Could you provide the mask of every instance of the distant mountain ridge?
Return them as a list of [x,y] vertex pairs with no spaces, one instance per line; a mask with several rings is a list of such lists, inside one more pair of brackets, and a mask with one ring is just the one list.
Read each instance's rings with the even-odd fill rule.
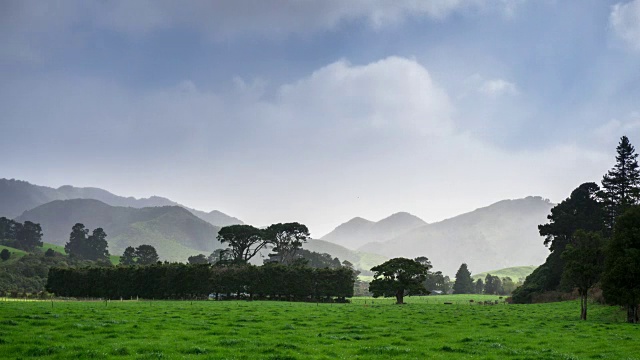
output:
[[68,241],[72,226],[76,223],[81,223],[92,230],[100,226],[106,231],[110,254],[121,255],[126,247],[146,244],[154,246],[162,260],[186,262],[188,256],[200,253],[210,254],[214,249],[224,247],[215,239],[219,228],[212,225],[179,206],[148,207],[139,209],[130,207],[112,206],[95,199],[74,199],[70,200],[56,200],[26,211],[15,220],[22,222],[27,220],[41,224],[43,232],[43,241],[62,246]]
[[440,222],[420,226],[390,240],[379,242],[372,242],[359,247],[359,251],[381,254],[390,257],[408,257],[425,256],[429,258],[434,266],[434,270],[440,270],[452,277],[462,263],[466,263],[472,272],[476,273],[490,269],[497,269],[517,266],[541,264],[548,254],[548,250],[543,244],[543,240],[539,235],[537,226],[548,222],[546,218],[554,204],[540,197],[528,197],[523,199],[505,200],[493,204]]
[[139,208],[167,206],[179,206],[185,208],[193,214],[215,226],[224,226],[236,224],[244,224],[241,220],[223,213],[217,210],[206,212],[190,208],[163,197],[155,196],[144,198],[125,197],[116,195],[103,189],[91,187],[81,188],[65,185],[56,189],[49,187],[31,184],[25,181],[1,178],[0,183],[0,216],[14,218],[26,211],[55,200],[88,199],[95,199],[112,206]]
[[356,217],[340,225],[320,239],[335,243],[354,250],[370,242],[381,242],[392,239],[404,233],[413,229],[428,224],[421,219],[413,215],[406,212],[399,212],[377,222],[374,222],[360,217]]

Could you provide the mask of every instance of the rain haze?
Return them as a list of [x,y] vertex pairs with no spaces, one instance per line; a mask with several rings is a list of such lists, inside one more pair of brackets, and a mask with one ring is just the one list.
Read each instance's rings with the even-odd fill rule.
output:
[[120,1],[94,2],[2,1],[0,5],[0,125],[0,177],[19,179],[46,186],[100,187],[119,195],[141,197],[162,196],[194,208],[208,211],[217,209],[257,226],[294,221],[306,224],[315,238],[356,216],[376,221],[398,211],[409,212],[431,223],[502,200],[537,195],[558,203],[583,181],[597,182],[614,163],[615,147],[623,134],[638,145],[640,136],[640,1],[461,0],[407,1],[238,1]]

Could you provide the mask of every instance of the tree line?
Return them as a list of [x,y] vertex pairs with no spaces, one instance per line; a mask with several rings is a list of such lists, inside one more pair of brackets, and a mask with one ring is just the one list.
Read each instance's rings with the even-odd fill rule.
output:
[[486,274],[484,281],[482,279],[478,279],[474,282],[468,269],[467,264],[463,263],[460,267],[456,274],[455,282],[453,286],[453,294],[476,294],[499,295],[507,295],[512,293],[516,289],[517,285],[510,277],[505,277],[501,278],[490,274]]
[[22,223],[4,217],[0,217],[0,245],[3,245],[30,252],[43,245],[42,239],[43,233],[40,225],[29,221]]
[[188,299],[205,298],[214,293],[216,300],[222,296],[227,297],[258,299],[313,300],[325,300],[335,298],[343,301],[348,297],[352,297],[356,278],[355,272],[346,266],[335,269],[324,268],[320,269],[298,266],[290,266],[274,263],[258,266],[242,264],[215,265],[201,264],[161,263],[145,266],[91,267],[75,268],[50,268],[46,289],[59,296],[72,297],[93,297],[111,299],[139,297],[149,299]]
[[587,320],[587,303],[589,290],[595,286],[600,287],[607,303],[623,306],[627,311],[627,321],[635,323],[639,322],[638,309],[640,302],[640,172],[635,151],[628,138],[623,135],[616,149],[616,164],[602,177],[601,186],[593,182],[584,183],[573,190],[569,197],[554,207],[548,217],[549,223],[539,225],[539,234],[545,237],[544,244],[549,247],[550,253],[545,262],[526,278],[524,284],[513,292],[513,301],[517,303],[528,303],[551,291],[567,291],[577,289],[581,302],[581,319]]

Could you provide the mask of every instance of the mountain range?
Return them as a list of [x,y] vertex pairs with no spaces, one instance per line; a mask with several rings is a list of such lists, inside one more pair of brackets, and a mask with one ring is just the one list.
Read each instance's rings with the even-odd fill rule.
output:
[[[68,241],[72,226],[76,223],[82,223],[91,230],[101,227],[106,231],[110,254],[121,255],[125,247],[146,244],[154,246],[162,260],[186,262],[187,257],[201,253],[208,255],[215,249],[223,247],[215,238],[220,227],[235,224],[244,224],[241,220],[215,210],[208,213],[192,209],[165,198],[156,196],[144,199],[118,196],[100,188],[79,188],[67,185],[56,189],[43,186],[34,185],[24,181],[0,179],[0,216],[9,217],[21,222],[28,220],[40,224],[43,230],[43,241],[62,246]],[[329,254],[342,260],[346,260],[354,264],[356,268],[366,273],[371,267],[387,260],[384,256],[353,251],[342,246],[321,240],[311,240],[303,246],[309,250]],[[256,257],[253,262],[259,265],[263,259]],[[264,251],[263,258],[269,251]]]
[[15,219],[20,222],[29,221],[41,224],[43,232],[43,242],[64,246],[68,241],[72,226],[77,223],[81,223],[91,230],[100,227],[106,231],[110,254],[121,255],[126,247],[147,244],[155,247],[161,259],[165,260],[185,262],[189,256],[201,253],[210,254],[214,249],[224,247],[215,239],[219,228],[195,216],[180,206],[147,207],[139,209],[130,207],[112,206],[98,200],[90,199],[74,199],[70,200],[56,200],[27,211]]
[[554,205],[549,201],[540,197],[528,197],[522,199],[506,200],[442,221],[413,228],[401,235],[381,241],[367,243],[357,249],[358,251],[381,254],[391,258],[400,256],[413,258],[419,256],[425,256],[431,260],[435,270],[439,270],[451,276],[455,274],[461,264],[465,262],[473,273],[494,269],[526,265],[538,265],[543,263],[549,251],[543,244],[543,240],[539,235],[537,226],[548,221],[546,217]]
[[[342,224],[320,239],[310,240],[304,247],[309,250],[328,253],[335,257],[352,262],[362,272],[392,257],[408,257],[427,256],[435,268],[452,277],[464,261],[473,273],[514,266],[537,265],[543,262],[548,252],[538,234],[537,225],[548,222],[546,218],[554,204],[540,197],[528,197],[523,199],[506,200],[442,221],[429,224],[417,217],[405,212],[400,212],[376,222],[357,217]],[[22,221],[29,220],[42,224],[45,242],[62,245],[67,241],[72,226],[79,221],[89,228],[102,227],[107,233],[111,254],[120,254],[126,246],[149,244],[155,246],[163,260],[185,261],[187,257],[199,253],[207,254],[221,245],[215,239],[219,227],[244,222],[219,211],[204,212],[192,209],[163,197],[154,196],[142,199],[118,196],[100,188],[80,188],[69,186],[56,188],[34,185],[24,181],[0,179],[0,215]]]
[[359,217],[354,218],[340,225],[321,239],[342,245],[351,249],[356,249],[370,242],[380,242],[391,239],[413,229],[427,224],[425,221],[411,214],[404,212],[398,212],[382,220],[375,222]]
[[26,211],[55,200],[88,199],[95,199],[112,206],[139,208],[167,206],[179,206],[184,208],[201,219],[219,227],[236,224],[244,224],[241,220],[223,213],[217,210],[206,212],[190,208],[163,197],[155,196],[144,198],[125,197],[116,195],[108,191],[98,188],[88,187],[80,188],[67,185],[56,188],[36,185],[20,180],[1,178],[0,183],[0,215],[9,218],[14,218]]

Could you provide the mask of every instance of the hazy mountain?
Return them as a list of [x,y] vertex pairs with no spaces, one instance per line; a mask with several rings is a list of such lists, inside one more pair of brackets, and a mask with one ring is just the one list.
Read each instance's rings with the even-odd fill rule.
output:
[[228,215],[217,210],[214,210],[208,213],[206,212],[188,208],[183,206],[186,209],[198,217],[206,221],[215,226],[221,227],[226,226],[240,224],[244,224],[244,222],[237,218]]
[[426,256],[431,260],[435,270],[440,270],[452,277],[462,263],[467,263],[470,270],[474,273],[494,269],[525,265],[537,265],[543,263],[549,251],[543,244],[543,238],[539,236],[537,226],[547,222],[546,218],[554,204],[539,197],[528,197],[523,199],[501,201],[492,205],[436,223],[425,225],[387,241],[370,243],[360,247],[360,251],[382,254],[389,257],[407,257]]
[[222,247],[215,238],[219,229],[194,215],[182,207],[176,206],[148,207],[139,209],[130,207],[115,207],[94,199],[74,199],[72,200],[58,200],[44,204],[22,214],[16,220],[22,222],[27,220],[41,224],[43,231],[43,241],[54,244],[63,245],[68,241],[72,226],[76,223],[82,223],[91,230],[101,226],[107,232],[110,253],[120,255],[127,246],[136,246],[147,244],[154,246],[162,260],[179,261],[185,262],[188,256],[200,253],[210,254],[215,248]]
[[370,271],[371,267],[378,265],[389,259],[382,255],[363,252],[351,250],[337,244],[328,241],[316,239],[311,239],[303,245],[304,249],[321,253],[327,253],[338,258],[342,261],[346,260],[352,263],[356,269],[360,270],[362,275],[373,275]]
[[341,224],[328,234],[320,239],[335,243],[351,249],[356,249],[365,244],[372,242],[380,242],[389,240],[407,232],[420,226],[426,225],[426,222],[415,216],[405,212],[399,212],[377,222],[373,222],[359,217],[354,218],[345,223]]
[[112,206],[131,207],[136,208],[170,206],[181,206],[200,218],[215,226],[224,226],[244,223],[240,220],[213,209],[210,213],[186,207],[166,198],[155,196],[147,198],[122,197],[99,188],[80,188],[67,185],[56,188],[34,185],[24,181],[16,180],[0,179],[0,216],[11,218],[18,216],[26,211],[55,200],[86,199],[95,199]]

